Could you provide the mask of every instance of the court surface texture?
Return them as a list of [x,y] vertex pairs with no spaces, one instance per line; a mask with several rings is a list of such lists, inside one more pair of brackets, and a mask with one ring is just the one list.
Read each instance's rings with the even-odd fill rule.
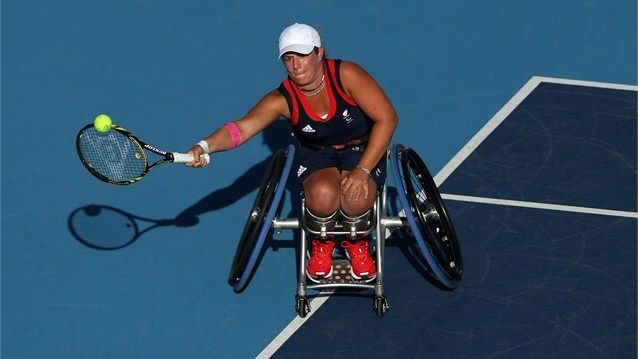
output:
[[[63,1],[59,2],[5,1],[2,5],[1,232],[2,358],[353,358],[627,358],[636,356],[637,119],[636,1],[522,2],[309,2],[293,6],[286,2]],[[274,234],[247,289],[238,295],[227,284],[228,271],[242,228],[272,153],[291,142],[288,125],[282,120],[238,149],[214,155],[210,166],[196,170],[168,164],[132,186],[104,185],[85,171],[77,157],[74,144],[76,132],[100,113],[107,113],[118,123],[158,147],[181,152],[229,120],[242,116],[262,96],[286,76],[275,50],[280,30],[294,21],[317,25],[330,56],[359,62],[382,85],[398,111],[400,121],[393,140],[416,150],[434,175],[458,233],[465,265],[464,279],[456,291],[443,290],[432,281],[419,257],[410,250],[410,232],[398,229],[387,239],[385,291],[391,307],[383,318],[377,318],[365,293],[314,298],[311,315],[302,320],[295,314],[296,234],[288,229]],[[291,185],[282,200],[281,216],[298,216]],[[97,232],[113,250],[100,250],[81,240]],[[388,179],[390,210],[399,213],[392,176]]]

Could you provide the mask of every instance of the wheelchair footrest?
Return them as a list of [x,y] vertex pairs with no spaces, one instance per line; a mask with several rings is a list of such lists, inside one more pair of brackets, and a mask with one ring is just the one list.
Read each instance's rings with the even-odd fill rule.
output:
[[371,283],[363,280],[358,280],[352,277],[351,270],[351,262],[347,259],[332,259],[333,273],[331,277],[319,280],[319,284],[333,284],[337,285],[342,284],[367,284]]

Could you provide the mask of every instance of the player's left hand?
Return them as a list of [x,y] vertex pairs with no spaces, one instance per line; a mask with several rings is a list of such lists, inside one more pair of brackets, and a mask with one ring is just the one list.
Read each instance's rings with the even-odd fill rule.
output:
[[342,195],[349,201],[357,201],[361,199],[367,199],[369,194],[369,187],[368,182],[370,178],[366,172],[356,167],[343,178],[341,183]]

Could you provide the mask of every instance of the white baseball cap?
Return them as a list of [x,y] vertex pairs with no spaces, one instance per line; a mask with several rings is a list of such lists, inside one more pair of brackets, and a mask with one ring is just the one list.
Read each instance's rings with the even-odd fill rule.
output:
[[308,25],[296,23],[289,26],[283,30],[279,38],[279,59],[285,52],[294,52],[302,54],[309,54],[316,47],[321,47],[321,42],[319,34],[314,28]]

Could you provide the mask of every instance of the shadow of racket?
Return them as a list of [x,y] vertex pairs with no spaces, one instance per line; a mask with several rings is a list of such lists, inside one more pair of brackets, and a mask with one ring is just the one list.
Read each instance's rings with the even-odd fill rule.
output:
[[[72,234],[78,241],[87,246],[94,249],[105,250],[113,250],[122,248],[129,245],[139,238],[143,234],[155,228],[160,227],[176,225],[178,221],[174,219],[169,219],[155,220],[134,215],[113,207],[108,206],[92,204],[78,208],[72,212],[68,218],[68,226]],[[141,229],[142,222],[149,223],[144,229]]]

